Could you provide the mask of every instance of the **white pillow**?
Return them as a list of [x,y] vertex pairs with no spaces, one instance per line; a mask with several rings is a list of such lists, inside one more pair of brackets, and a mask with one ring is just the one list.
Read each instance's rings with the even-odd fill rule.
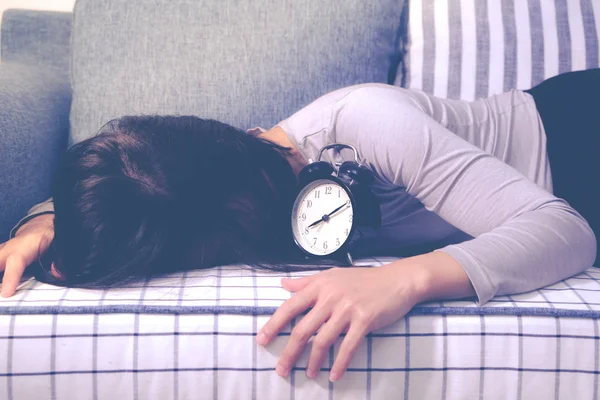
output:
[[407,0],[404,11],[405,22],[401,41],[404,48],[404,59],[398,69],[395,84],[404,87],[418,89],[442,97],[471,100],[514,89],[527,89],[550,77],[566,72],[599,67],[600,17],[600,0]]

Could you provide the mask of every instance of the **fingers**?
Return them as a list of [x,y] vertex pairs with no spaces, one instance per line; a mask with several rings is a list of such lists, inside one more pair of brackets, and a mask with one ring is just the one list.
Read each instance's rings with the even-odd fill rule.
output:
[[316,294],[314,290],[306,290],[297,294],[296,294],[282,304],[273,315],[270,319],[263,327],[257,336],[257,342],[261,345],[266,345],[295,317],[303,312],[310,307],[313,306],[316,301]]
[[6,244],[8,243],[4,243],[0,244],[0,271],[2,271],[5,269],[5,265],[6,259],[8,255],[8,251],[6,249]]
[[294,293],[299,291],[305,288],[312,280],[315,275],[305,276],[306,277],[292,279],[288,278],[282,278],[281,283],[284,289]]
[[318,374],[330,348],[345,329],[348,324],[347,321],[336,318],[332,318],[324,325],[315,338],[312,343],[312,350],[307,367],[306,374],[309,378],[315,378]]
[[14,254],[12,254],[6,259],[4,275],[2,282],[2,287],[0,293],[1,297],[9,297],[14,294],[22,276],[27,264],[23,258]]
[[0,244],[0,271],[4,270],[4,274],[0,291],[0,296],[5,297],[13,296],[19,284],[24,271],[36,258],[45,252],[49,247],[54,235],[53,226],[53,216],[47,215],[41,215],[32,219],[19,228],[16,236],[5,243]]
[[368,331],[359,324],[352,324],[341,345],[337,356],[330,372],[330,380],[334,382],[340,379],[345,372],[360,343]]
[[65,278],[63,274],[59,271],[58,271],[54,262],[52,262],[51,265],[50,272],[53,277],[61,280],[65,280]]
[[329,311],[323,307],[319,307],[312,310],[300,321],[292,331],[289,341],[283,351],[282,355],[276,368],[277,373],[282,377],[286,377],[304,349],[308,341],[312,336],[323,324],[330,316]]

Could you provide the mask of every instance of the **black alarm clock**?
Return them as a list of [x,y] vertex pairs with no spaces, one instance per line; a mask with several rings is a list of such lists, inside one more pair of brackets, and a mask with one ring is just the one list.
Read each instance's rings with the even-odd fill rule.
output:
[[[346,257],[352,263],[350,252],[356,241],[357,234],[361,229],[381,227],[381,215],[379,205],[371,189],[374,178],[372,171],[361,162],[358,152],[353,146],[334,142],[320,150],[317,161],[309,164],[302,169],[299,175],[300,188],[292,208],[291,221],[294,241],[305,254],[311,257],[334,258]],[[347,161],[335,166],[328,162],[319,160],[326,149],[345,149],[354,150],[354,161]]]

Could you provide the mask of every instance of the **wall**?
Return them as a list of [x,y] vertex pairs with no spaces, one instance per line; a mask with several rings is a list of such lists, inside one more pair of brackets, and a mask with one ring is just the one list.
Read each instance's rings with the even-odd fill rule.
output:
[[72,11],[76,0],[0,0],[0,23],[1,25],[2,15],[4,10],[13,8],[30,9],[40,10],[63,11]]
[[72,11],[75,0],[0,0],[0,14],[2,14],[4,10],[11,8],[35,9],[42,10],[69,11]]

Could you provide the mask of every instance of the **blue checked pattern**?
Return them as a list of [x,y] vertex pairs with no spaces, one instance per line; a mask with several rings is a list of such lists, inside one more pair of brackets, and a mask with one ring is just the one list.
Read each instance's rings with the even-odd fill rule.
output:
[[[277,377],[274,368],[295,322],[265,349],[255,344],[256,333],[278,306],[291,295],[278,284],[282,276],[302,276],[310,273],[279,274],[229,267],[175,274],[132,287],[105,291],[58,288],[27,279],[14,298],[0,299],[0,398],[11,400],[38,398],[67,399],[331,399],[461,399],[598,398],[600,289],[600,271],[594,268],[569,279],[530,293],[495,298],[484,306],[477,306],[473,300],[429,303],[417,307],[405,318],[388,327],[372,333],[361,344],[346,375],[334,385],[326,380],[341,340],[335,344],[317,381],[308,380],[304,374],[309,352],[304,354],[288,379]],[[381,258],[363,261],[382,265],[394,259]]]

